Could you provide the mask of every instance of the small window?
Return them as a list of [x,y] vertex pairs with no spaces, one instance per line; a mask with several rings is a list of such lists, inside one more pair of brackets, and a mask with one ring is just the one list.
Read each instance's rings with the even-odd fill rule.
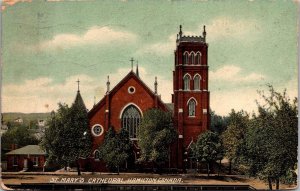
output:
[[97,124],[93,126],[92,129],[92,134],[95,136],[99,136],[103,134],[104,130],[102,126],[98,124]]
[[13,166],[18,166],[18,159],[15,155],[13,158]]
[[34,157],[33,160],[33,166],[39,166],[39,157]]
[[187,65],[189,62],[189,56],[187,52],[185,52],[184,55],[184,65]]
[[100,152],[97,150],[95,150],[94,153],[94,158],[95,160],[99,160],[100,158]]
[[200,90],[200,80],[201,78],[197,73],[194,78],[194,90]]
[[128,92],[131,94],[135,93],[135,88],[132,86],[131,85],[128,89]]
[[190,88],[190,76],[189,75],[185,75],[183,81],[184,79],[184,90],[189,90]]
[[189,117],[190,116],[195,116],[195,113],[196,103],[194,99],[191,99],[188,104]]

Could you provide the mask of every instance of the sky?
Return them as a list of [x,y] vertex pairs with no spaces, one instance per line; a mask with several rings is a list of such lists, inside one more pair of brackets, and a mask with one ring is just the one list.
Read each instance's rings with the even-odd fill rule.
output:
[[183,26],[183,35],[202,35],[203,25],[206,25],[208,49],[210,108],[219,115],[228,115],[232,109],[238,110],[242,109],[250,113],[257,110],[256,100],[260,100],[257,90],[266,90],[266,84],[272,84],[276,90],[282,92],[286,87],[288,95],[292,98],[298,96],[297,76],[297,2],[288,0],[266,0],[262,1],[254,0],[189,0],[161,0],[153,1],[131,0],[25,0],[3,0],[2,5],[2,48],[1,52],[2,76],[2,112],[48,112],[56,110],[59,102],[70,104],[74,101],[77,89],[76,79],[80,79],[80,91],[88,110],[105,95],[107,75],[110,75],[111,87],[115,86],[131,69],[130,59],[133,58],[138,61],[140,78],[153,90],[155,75],[158,79],[158,92],[165,103],[171,103],[172,85],[172,72],[174,68],[174,51],[176,47],[176,35],[179,30],[179,24]]

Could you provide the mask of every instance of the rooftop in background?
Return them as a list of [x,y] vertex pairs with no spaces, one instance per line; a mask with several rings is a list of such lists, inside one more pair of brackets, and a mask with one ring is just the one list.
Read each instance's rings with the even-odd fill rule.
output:
[[8,155],[46,155],[46,152],[41,149],[40,146],[36,145],[29,145],[25,146],[21,148],[11,151],[5,154]]

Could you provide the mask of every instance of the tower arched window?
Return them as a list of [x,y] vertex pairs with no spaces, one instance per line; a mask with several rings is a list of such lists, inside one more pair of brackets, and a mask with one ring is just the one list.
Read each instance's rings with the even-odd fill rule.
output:
[[198,74],[197,73],[194,77],[194,90],[200,90],[200,88],[201,76]]
[[201,58],[202,56],[200,52],[197,52],[196,57],[195,61],[196,59],[196,64],[199,65],[201,65]]
[[183,79],[184,83],[184,90],[190,90],[190,76],[187,74],[186,74]]
[[129,138],[137,138],[137,133],[139,125],[141,121],[141,114],[137,108],[133,105],[129,105],[128,107],[124,109],[124,111],[122,115],[122,128],[125,128],[129,133]]
[[194,99],[190,99],[188,103],[188,112],[189,110],[188,116],[195,116],[196,105],[196,101]]
[[191,64],[194,65],[195,63],[195,56],[193,52],[191,54]]
[[185,52],[184,55],[184,65],[187,65],[189,62],[189,56],[188,52]]

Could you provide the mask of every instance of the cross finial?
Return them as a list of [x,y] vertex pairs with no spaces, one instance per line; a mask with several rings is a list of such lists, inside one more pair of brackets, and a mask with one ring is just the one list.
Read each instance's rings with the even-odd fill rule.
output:
[[109,75],[107,77],[107,84],[106,82],[107,86],[107,92],[108,94],[110,90],[110,86]]
[[182,25],[180,25],[179,37],[181,38],[182,36]]
[[206,39],[206,35],[205,24],[203,27],[203,36],[205,42]]
[[138,61],[135,62],[137,62],[136,70],[136,74],[139,78],[139,72],[138,65]]
[[157,77],[155,77],[155,84],[154,82],[155,90],[155,94],[157,94],[157,85],[158,85],[157,81]]
[[76,82],[78,83],[78,93],[80,91],[79,86],[79,82],[80,84],[79,78]]
[[133,72],[133,62],[135,61],[132,57],[130,61],[131,61],[131,69]]

